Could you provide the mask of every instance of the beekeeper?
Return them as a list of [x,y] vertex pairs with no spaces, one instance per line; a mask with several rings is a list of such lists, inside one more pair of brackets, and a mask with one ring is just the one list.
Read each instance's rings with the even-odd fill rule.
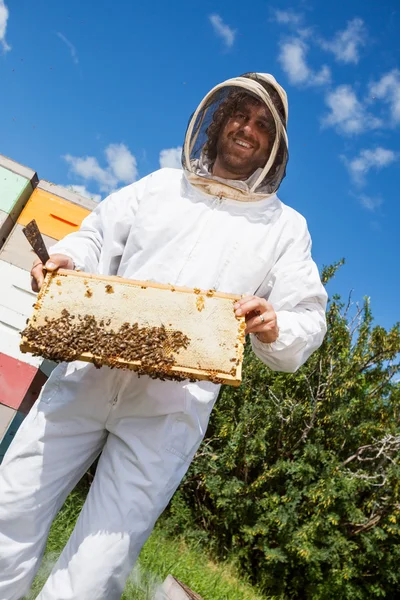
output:
[[[325,331],[326,294],[311,256],[311,243],[305,218],[279,200],[276,193],[285,173],[288,156],[286,127],[288,111],[286,94],[271,75],[250,73],[221,83],[208,93],[190,119],[182,153],[183,170],[161,169],[109,196],[84,220],[80,230],[67,236],[53,247],[47,268],[78,268],[90,272],[246,295],[235,307],[237,315],[245,315],[254,353],[272,370],[294,372],[322,342]],[[18,600],[28,591],[40,561],[52,521],[67,496],[97,456],[101,453],[94,481],[73,532],[38,598],[42,600],[115,600],[121,596],[128,575],[156,521],[177,488],[203,438],[220,387],[210,382],[176,382],[139,378],[132,372],[76,362],[60,364],[50,377],[40,397],[21,426],[4,459],[0,474],[0,600]],[[43,279],[43,265],[37,263],[32,269],[33,285],[40,289]]]

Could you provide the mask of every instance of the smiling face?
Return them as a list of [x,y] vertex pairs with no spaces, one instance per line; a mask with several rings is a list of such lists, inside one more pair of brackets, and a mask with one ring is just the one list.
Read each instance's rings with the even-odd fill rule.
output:
[[267,161],[273,141],[272,137],[271,116],[266,106],[251,97],[247,97],[238,105],[221,130],[217,143],[217,155],[212,169],[213,175],[227,179],[247,179],[257,168],[264,167]]

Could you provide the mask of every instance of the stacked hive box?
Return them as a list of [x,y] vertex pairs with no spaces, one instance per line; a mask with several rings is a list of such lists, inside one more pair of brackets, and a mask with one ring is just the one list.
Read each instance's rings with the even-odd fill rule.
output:
[[85,216],[95,207],[96,203],[66,189],[42,180],[38,184],[36,174],[22,166],[0,156],[0,185],[2,236],[6,239],[1,243],[0,256],[0,276],[2,283],[2,291],[0,300],[0,463],[12,438],[26,414],[32,406],[52,368],[48,362],[28,354],[22,354],[19,349],[20,333],[32,312],[36,297],[30,286],[30,270],[35,256],[22,231],[24,226],[31,220],[35,219],[48,248],[69,233],[77,230]]
[[0,154],[0,247],[1,247],[12,229],[38,182],[37,174],[32,170],[5,157]]

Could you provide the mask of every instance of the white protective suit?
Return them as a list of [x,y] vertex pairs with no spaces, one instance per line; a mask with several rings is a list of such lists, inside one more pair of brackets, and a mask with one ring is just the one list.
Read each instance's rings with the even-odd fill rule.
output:
[[[270,300],[278,316],[279,339],[268,345],[251,336],[254,353],[273,370],[294,372],[321,343],[325,332],[326,295],[310,253],[311,243],[305,219],[280,201],[274,193],[284,175],[285,164],[276,166],[279,147],[285,163],[287,158],[286,122],[287,114],[286,94],[270,75],[245,76],[223,83],[207,96],[189,124],[183,155],[184,171],[164,168],[109,196],[83,222],[80,230],[57,243],[50,251],[72,256],[76,266],[90,272],[240,294],[256,294]],[[98,454],[102,452],[90,492],[73,533],[39,597],[43,600],[116,600],[121,595],[127,577],[145,541],[185,473],[203,437],[220,386],[207,382],[190,383],[154,380],[123,371],[76,362],[58,365],[13,441],[0,468],[0,600],[19,600],[28,590],[43,551],[50,526],[63,501]],[[246,182],[216,180],[209,173],[206,160],[193,150],[203,134],[202,126],[210,120],[210,99],[235,88],[248,89],[269,106],[276,125],[276,138],[268,169],[260,169]],[[267,90],[276,89],[285,113],[279,116]]]

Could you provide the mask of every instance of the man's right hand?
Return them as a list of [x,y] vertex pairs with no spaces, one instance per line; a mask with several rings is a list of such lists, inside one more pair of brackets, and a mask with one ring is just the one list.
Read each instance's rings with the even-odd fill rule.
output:
[[33,291],[37,292],[41,289],[44,279],[45,274],[44,269],[47,271],[55,271],[60,268],[71,270],[75,269],[73,261],[70,257],[60,254],[51,255],[45,266],[39,259],[34,262],[31,272],[31,286]]

